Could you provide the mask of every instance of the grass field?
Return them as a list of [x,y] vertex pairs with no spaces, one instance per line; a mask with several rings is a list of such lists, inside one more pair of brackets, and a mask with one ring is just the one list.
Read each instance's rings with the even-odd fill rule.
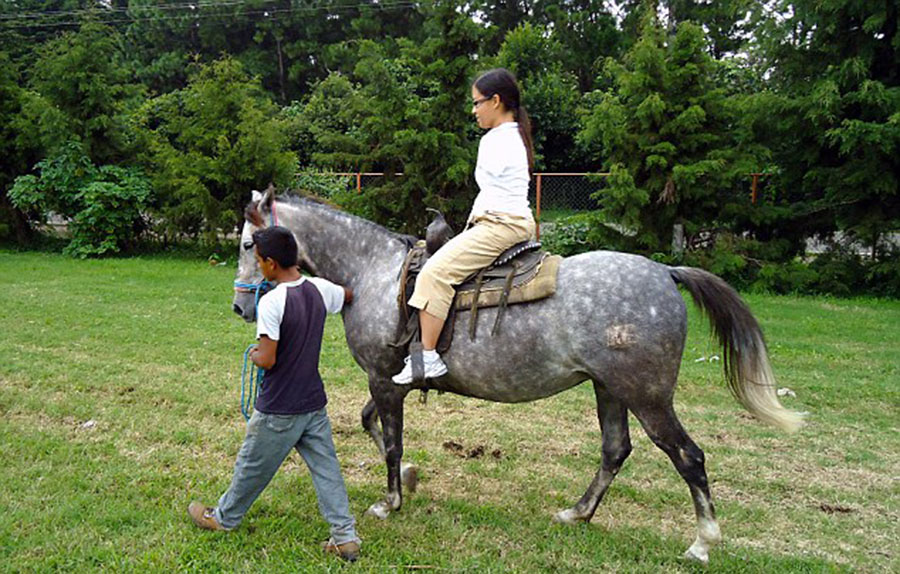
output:
[[752,420],[727,393],[719,362],[699,359],[720,353],[694,309],[675,406],[685,426],[706,453],[708,474],[724,537],[706,569],[679,558],[696,534],[689,492],[669,462],[632,419],[634,451],[590,524],[570,528],[552,523],[552,513],[577,501],[600,462],[600,437],[591,387],[586,384],[545,401],[522,405],[500,405],[447,395],[407,401],[406,454],[422,471],[421,487],[385,522],[363,515],[366,508],[381,496],[385,483],[384,466],[357,419],[367,396],[365,377],[349,356],[338,317],[328,320],[322,365],[336,441],[363,542],[363,560],[351,566],[321,555],[318,544],[329,532],[318,513],[308,472],[293,453],[237,531],[224,535],[199,531],[190,522],[185,509],[192,498],[212,504],[227,486],[245,425],[238,408],[240,358],[254,331],[230,312],[232,268],[163,258],[80,261],[45,254],[0,252],[0,570],[15,572],[55,571],[240,572],[284,571],[673,572],[897,572],[900,565],[900,302],[752,296],[746,298],[766,331],[779,384],[797,394],[783,399],[787,406],[810,413],[808,427],[789,436]]

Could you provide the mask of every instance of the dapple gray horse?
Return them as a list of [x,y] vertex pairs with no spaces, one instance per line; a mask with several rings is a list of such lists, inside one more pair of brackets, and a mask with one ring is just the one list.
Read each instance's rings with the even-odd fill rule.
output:
[[[429,388],[500,402],[515,403],[545,398],[589,380],[593,383],[602,435],[602,464],[585,493],[575,505],[554,515],[558,522],[589,521],[631,449],[627,414],[631,410],[655,444],[667,454],[691,490],[698,523],[698,537],[684,555],[706,563],[709,549],[721,539],[710,496],[702,451],[683,429],[673,409],[673,397],[686,336],[686,307],[676,284],[682,284],[708,316],[724,351],[725,376],[734,395],[756,417],[790,431],[801,425],[801,415],[784,409],[777,398],[762,332],[752,314],[733,289],[716,276],[698,269],[666,266],[636,255],[599,251],[566,258],[560,265],[557,294],[541,301],[508,307],[501,332],[492,337],[483,326],[493,324],[495,309],[480,310],[483,335],[473,341],[461,333],[444,356],[450,374],[426,383]],[[355,301],[342,311],[348,349],[367,375],[372,399],[363,411],[363,424],[380,449],[387,462],[388,485],[386,498],[372,505],[368,512],[382,518],[401,507],[402,485],[414,476],[414,467],[402,463],[403,400],[413,387],[393,385],[390,377],[402,368],[405,351],[392,346],[400,317],[397,303],[398,275],[410,245],[409,238],[311,199],[275,198],[271,187],[264,195],[257,192],[247,207],[236,285],[262,281],[250,248],[252,231],[273,222],[291,229],[298,241],[300,264],[312,273],[353,289]],[[255,320],[254,294],[237,288],[233,309],[247,321]],[[469,312],[462,312],[458,319],[467,325]],[[381,432],[374,418],[381,417]]]

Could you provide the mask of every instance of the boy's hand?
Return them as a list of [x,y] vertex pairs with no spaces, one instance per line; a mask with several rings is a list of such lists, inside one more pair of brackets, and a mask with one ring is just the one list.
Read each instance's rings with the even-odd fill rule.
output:
[[249,354],[250,360],[259,367],[265,369],[270,369],[276,363],[277,341],[271,340],[268,336],[264,335],[260,338],[259,344],[253,346]]
[[344,293],[344,305],[348,305],[352,303],[354,295],[352,289],[343,285]]

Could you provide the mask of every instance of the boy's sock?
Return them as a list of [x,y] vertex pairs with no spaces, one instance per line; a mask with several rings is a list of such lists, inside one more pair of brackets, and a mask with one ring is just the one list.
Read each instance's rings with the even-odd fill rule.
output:
[[430,350],[422,350],[423,357],[424,362],[434,362],[440,360],[440,356],[435,349]]

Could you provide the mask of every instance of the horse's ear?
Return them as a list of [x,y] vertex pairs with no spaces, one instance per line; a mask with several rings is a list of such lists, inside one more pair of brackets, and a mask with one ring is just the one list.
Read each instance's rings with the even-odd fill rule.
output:
[[256,190],[251,190],[251,202],[246,205],[244,211],[244,217],[246,221],[258,226],[265,226],[259,210],[260,203],[263,198],[263,194]]
[[260,208],[264,208],[266,210],[270,210],[275,194],[275,188],[271,182],[261,197],[259,203]]

